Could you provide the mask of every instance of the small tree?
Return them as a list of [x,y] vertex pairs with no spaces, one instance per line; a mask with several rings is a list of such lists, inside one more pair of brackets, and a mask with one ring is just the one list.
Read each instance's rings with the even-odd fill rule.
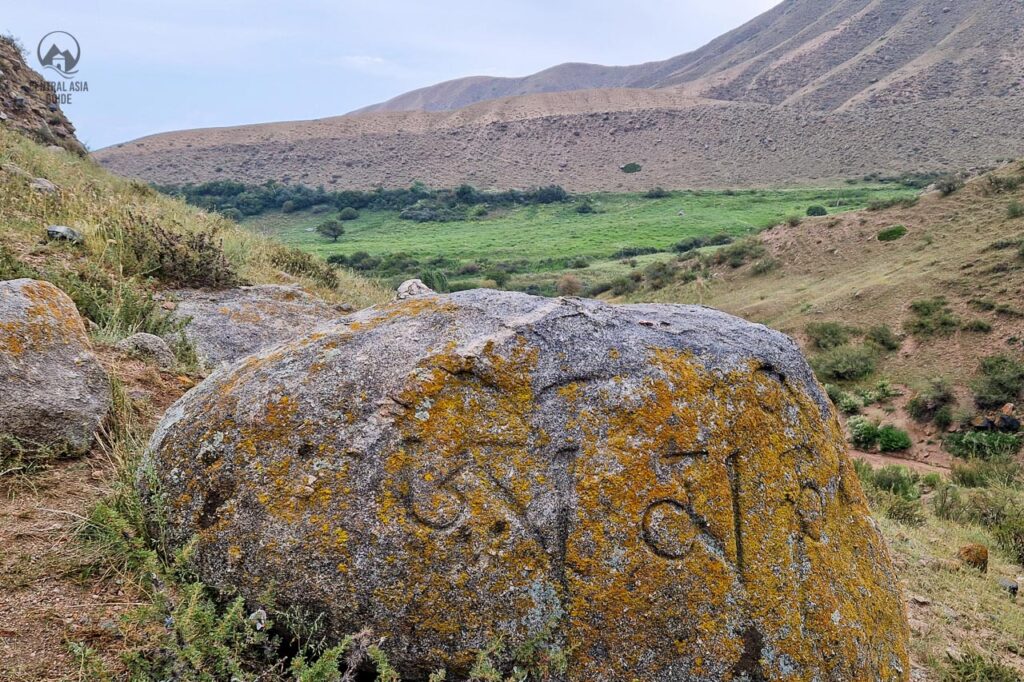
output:
[[823,206],[819,205],[813,205],[808,208],[806,212],[807,216],[814,217],[826,216],[828,213],[827,209]]
[[319,234],[330,239],[335,242],[344,234],[345,230],[343,225],[338,220],[329,220],[320,224],[316,229]]
[[355,208],[351,207],[344,207],[340,212],[338,218],[342,221],[350,221],[358,219],[360,214]]

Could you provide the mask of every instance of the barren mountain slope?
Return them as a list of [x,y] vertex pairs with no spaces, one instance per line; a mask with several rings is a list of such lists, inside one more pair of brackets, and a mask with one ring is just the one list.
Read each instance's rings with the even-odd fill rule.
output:
[[602,88],[659,88],[682,86],[693,94],[728,100],[776,103],[800,101],[813,108],[833,109],[851,101],[874,99],[890,102],[958,96],[1004,95],[1019,87],[1022,70],[1021,30],[1024,25],[1024,5],[1016,0],[981,0],[953,3],[943,0],[789,0],[697,50],[659,62],[619,67],[567,63],[521,78],[468,77],[416,90],[355,112],[420,110],[435,111],[458,109],[475,102],[518,95]]
[[[566,64],[524,79],[467,79],[425,89],[380,106],[381,112],[319,120],[179,132],[152,136],[99,151],[95,158],[118,173],[162,183],[232,178],[251,182],[274,180],[342,189],[405,185],[418,180],[437,187],[468,183],[491,189],[558,183],[576,191],[760,185],[839,180],[865,173],[955,169],[989,164],[998,159],[1024,154],[1024,141],[1017,132],[1024,121],[1024,39],[1024,4],[1016,0],[978,0],[958,4],[935,0],[787,0],[774,9],[696,51],[664,62],[618,68]],[[626,163],[640,163],[642,171],[628,176],[619,170]]]

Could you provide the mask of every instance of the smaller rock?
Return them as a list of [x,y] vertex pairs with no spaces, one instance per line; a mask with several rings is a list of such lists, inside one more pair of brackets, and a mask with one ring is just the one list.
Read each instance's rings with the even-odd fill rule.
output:
[[989,555],[988,549],[985,545],[977,544],[971,544],[963,547],[957,552],[957,558],[965,565],[977,569],[983,573],[987,571]]
[[427,286],[419,279],[412,279],[404,282],[397,288],[396,293],[395,300],[403,300],[414,297],[428,295],[436,293]]
[[44,178],[34,178],[29,184],[31,188],[45,194],[53,194],[58,192],[58,187],[50,181]]
[[51,240],[62,240],[70,242],[74,244],[79,244],[84,243],[84,236],[79,232],[69,227],[56,225],[51,225],[47,227],[47,237]]
[[148,333],[136,333],[120,341],[115,345],[116,349],[133,356],[153,361],[160,367],[164,369],[172,368],[175,364],[175,356],[164,339]]
[[1019,589],[1019,584],[1014,580],[1006,578],[1000,578],[998,581],[1000,588],[1007,592],[1013,599],[1016,599]]

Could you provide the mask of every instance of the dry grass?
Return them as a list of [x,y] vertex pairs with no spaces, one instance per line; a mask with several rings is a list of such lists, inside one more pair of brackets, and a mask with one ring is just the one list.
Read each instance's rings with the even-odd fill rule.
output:
[[[238,228],[234,223],[159,194],[144,184],[125,180],[112,175],[93,162],[67,153],[50,151],[10,131],[0,129],[0,164],[14,164],[28,175],[0,170],[0,243],[11,249],[24,261],[34,266],[69,267],[88,260],[101,264],[114,276],[123,276],[122,235],[133,216],[175,233],[213,233],[221,243],[227,259],[242,279],[254,283],[291,283],[300,285],[328,300],[363,307],[387,300],[387,293],[376,284],[345,270],[338,270],[338,287],[329,289],[311,278],[285,273],[273,265],[272,257],[281,247],[263,237]],[[66,225],[81,232],[86,238],[86,249],[73,251],[59,244],[42,243],[48,224]],[[44,177],[61,188],[58,194],[44,194],[31,189],[28,184],[31,177]]]

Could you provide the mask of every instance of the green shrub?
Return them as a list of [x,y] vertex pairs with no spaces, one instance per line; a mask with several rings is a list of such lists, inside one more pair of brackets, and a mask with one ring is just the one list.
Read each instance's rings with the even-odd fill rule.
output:
[[631,162],[621,167],[620,170],[625,173],[630,174],[636,173],[642,171],[642,167],[639,163]]
[[979,408],[986,409],[998,408],[1007,403],[1016,402],[1024,388],[1024,363],[1007,355],[997,355],[984,358],[979,366],[981,375],[972,385],[975,396],[975,402]]
[[663,188],[659,187],[656,187],[649,190],[643,194],[643,197],[649,199],[657,199],[666,198],[672,195],[671,193]]
[[810,217],[819,217],[828,215],[828,211],[825,206],[817,205],[812,205],[806,210],[806,215]]
[[974,458],[954,463],[951,474],[951,481],[965,487],[972,488],[983,488],[996,485],[1015,486],[1019,483],[1022,471],[1021,465],[1011,458],[1007,457],[998,457],[989,460]]
[[828,381],[852,381],[861,379],[873,373],[875,369],[875,353],[866,347],[840,346],[821,353],[812,360],[812,364],[818,375]]
[[299,277],[308,277],[328,289],[335,289],[338,285],[338,276],[334,268],[327,262],[306,252],[294,248],[277,245],[271,252],[269,259],[272,265],[289,274]]
[[948,303],[943,296],[930,299],[920,299],[913,302],[910,307],[913,317],[906,325],[907,331],[917,336],[947,335],[957,330],[960,325],[960,320],[954,315],[949,307]]
[[1012,456],[1019,452],[1024,441],[1024,436],[1017,434],[978,431],[949,434],[944,441],[944,446],[946,450],[955,456],[966,459],[975,458],[985,460],[989,460]]
[[896,225],[889,228],[879,231],[877,235],[878,241],[883,242],[895,241],[905,236],[908,232],[907,228],[902,225]]
[[843,413],[849,415],[859,414],[864,404],[856,397],[844,391],[832,384],[827,384],[825,387],[827,393],[835,406]]
[[777,269],[780,265],[778,260],[770,258],[766,258],[756,262],[751,269],[751,273],[756,276],[767,274]]
[[425,271],[420,274],[419,279],[428,287],[436,292],[442,293],[446,293],[450,291],[450,283],[446,273],[440,270],[434,269]]
[[879,447],[882,452],[893,452],[904,451],[908,449],[912,446],[911,438],[907,432],[892,425],[887,425],[879,429],[878,437]]
[[727,264],[733,268],[738,268],[748,262],[766,256],[766,249],[761,241],[756,238],[750,238],[729,245],[715,252],[712,257],[712,262],[716,264]]
[[918,422],[925,423],[932,421],[939,410],[952,404],[955,400],[955,396],[948,382],[942,378],[932,378],[926,388],[921,391],[907,403],[907,412]]
[[338,215],[338,219],[342,221],[350,221],[358,219],[360,216],[358,210],[352,207],[346,207],[340,210]]
[[849,342],[852,329],[839,323],[833,322],[814,322],[806,325],[805,332],[814,347],[824,350],[830,349],[845,345]]
[[864,405],[868,405],[885,402],[894,397],[902,394],[896,389],[886,380],[880,380],[873,388],[867,389],[858,389],[857,393]]
[[870,463],[865,460],[858,458],[853,461],[854,470],[863,487],[868,488],[874,488],[874,471]]
[[874,487],[886,491],[906,500],[917,500],[920,496],[920,491],[918,487],[918,477],[905,466],[897,465],[888,465],[874,470],[872,480]]
[[866,340],[884,350],[898,350],[901,345],[901,340],[886,324],[870,327],[865,336]]
[[493,281],[498,288],[504,288],[508,283],[511,277],[511,275],[506,270],[494,267],[487,270],[483,275],[485,279]]
[[930,472],[921,477],[921,486],[922,486],[930,490],[936,490],[943,485],[942,475],[937,472]]
[[909,500],[897,495],[889,495],[884,503],[883,510],[886,517],[895,522],[912,527],[919,527],[925,524],[926,519],[921,501],[917,499]]
[[194,288],[208,287],[215,288],[234,286],[243,282],[223,251],[223,243],[216,229],[192,232],[178,232],[165,228],[147,217],[128,211],[119,225],[99,228],[98,235],[113,245],[109,254],[124,275],[135,275],[155,278],[170,285]]
[[621,296],[635,292],[637,288],[637,284],[633,279],[626,277],[619,277],[611,281],[611,293],[615,296]]
[[951,405],[944,405],[937,410],[933,419],[933,422],[937,428],[943,431],[947,429],[953,424],[954,420],[953,410]]
[[879,429],[878,424],[870,421],[863,417],[853,417],[848,421],[847,426],[850,436],[850,441],[853,445],[862,450],[871,450],[878,444],[879,436]]
[[965,653],[959,655],[947,654],[949,659],[941,675],[940,682],[1020,682],[1021,676],[1016,670],[1004,665],[996,659],[982,654],[969,648]]
[[969,332],[986,333],[990,333],[993,329],[992,324],[985,320],[981,319],[975,319],[963,323],[962,329]]
[[[1024,217],[1024,204],[1015,200],[1010,202],[1007,208],[1007,217],[1012,220]],[[1023,244],[1020,248],[1024,248]]]
[[793,215],[786,217],[785,222],[789,227],[795,227],[799,226],[802,222],[802,218],[797,215]]

